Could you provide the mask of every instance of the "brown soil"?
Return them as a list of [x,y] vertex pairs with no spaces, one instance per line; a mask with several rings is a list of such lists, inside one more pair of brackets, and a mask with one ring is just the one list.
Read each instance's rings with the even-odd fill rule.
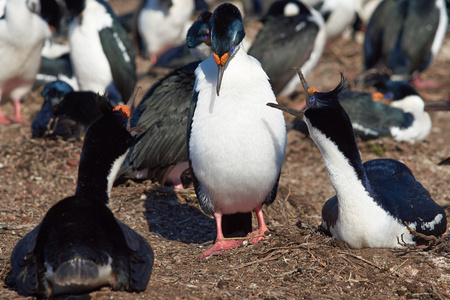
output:
[[[215,236],[215,222],[201,212],[192,190],[177,197],[171,189],[147,181],[140,183],[129,182],[113,189],[110,206],[116,217],[130,226],[149,241],[155,251],[155,263],[152,276],[145,292],[139,294],[112,291],[108,288],[72,298],[119,299],[226,299],[230,298],[299,299],[450,299],[450,236],[436,247],[404,250],[380,249],[350,250],[344,242],[330,238],[318,231],[322,204],[335,193],[329,182],[319,150],[311,140],[298,132],[289,132],[286,159],[282,171],[278,196],[274,204],[264,209],[265,217],[271,231],[270,236],[255,245],[249,245],[201,261],[197,257],[211,245]],[[0,126],[0,279],[3,284],[0,297],[5,299],[22,298],[15,290],[8,275],[10,254],[16,243],[40,222],[49,208],[59,200],[73,194],[76,186],[77,169],[82,141],[32,140],[29,125]],[[394,158],[406,164],[418,179],[429,191],[437,203],[445,208],[450,217],[450,166],[437,166],[438,162],[450,155],[450,125],[448,112],[430,112],[434,127],[431,134],[422,144],[397,143],[388,138],[358,143],[364,161],[377,158]],[[334,88],[339,80],[339,71],[352,80],[361,71],[361,45],[341,38],[326,50],[317,67],[307,78],[310,85],[324,91]],[[447,38],[442,50],[422,77],[443,82],[442,88],[419,90],[426,101],[448,100],[450,58],[450,39]],[[41,101],[34,92],[24,105],[24,117],[30,122],[40,107]],[[125,12],[132,10],[136,1],[110,0],[116,11]],[[140,83],[145,91],[156,78],[145,77]],[[294,101],[279,99],[284,103],[293,106],[302,100],[301,94]],[[138,60],[141,73],[149,65],[145,61]]]

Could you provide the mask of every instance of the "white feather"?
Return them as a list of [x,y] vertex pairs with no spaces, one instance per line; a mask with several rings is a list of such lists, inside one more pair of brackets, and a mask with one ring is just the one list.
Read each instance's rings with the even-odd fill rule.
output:
[[432,125],[431,119],[428,113],[424,109],[424,103],[421,97],[417,95],[410,95],[401,100],[391,102],[391,107],[395,107],[400,109],[407,113],[411,113],[414,118],[413,124],[409,127],[405,129],[395,127],[390,130],[393,138],[397,141],[407,141],[413,143],[417,141],[421,141],[428,137],[430,133]]

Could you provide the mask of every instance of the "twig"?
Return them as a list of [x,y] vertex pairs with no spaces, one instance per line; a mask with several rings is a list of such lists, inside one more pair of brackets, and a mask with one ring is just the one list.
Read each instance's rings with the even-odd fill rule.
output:
[[275,251],[271,253],[265,257],[261,259],[247,263],[242,264],[235,267],[233,268],[238,269],[245,267],[255,264],[271,260],[277,259],[279,257],[272,257],[276,254],[278,254],[282,255],[290,252],[290,250],[285,250],[281,251]]
[[418,232],[414,229],[408,226],[407,222],[405,220],[404,224],[409,232],[410,232],[410,234],[414,236],[422,239],[429,242],[428,245],[430,247],[437,245],[440,241],[436,236],[432,235],[426,235]]
[[360,260],[364,262],[381,270],[383,270],[382,268],[370,261],[365,259],[360,256],[350,253],[346,252],[345,252],[339,252],[339,254],[343,254],[348,255],[352,257]]
[[294,273],[299,272],[299,269],[294,269],[296,270],[292,270],[281,274],[276,275],[270,274],[273,278],[283,277],[289,275],[293,274]]
[[393,274],[395,274],[397,270],[405,264],[409,259],[404,260],[399,266],[398,266],[392,271],[390,272]]

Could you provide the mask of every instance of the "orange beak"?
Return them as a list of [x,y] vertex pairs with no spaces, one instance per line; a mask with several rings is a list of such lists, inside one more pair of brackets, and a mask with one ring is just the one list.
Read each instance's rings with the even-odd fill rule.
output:
[[219,96],[220,88],[223,77],[223,74],[225,69],[225,65],[228,61],[229,55],[228,53],[223,54],[220,58],[216,53],[213,52],[213,54],[215,61],[218,66],[218,76],[216,90],[217,96]]

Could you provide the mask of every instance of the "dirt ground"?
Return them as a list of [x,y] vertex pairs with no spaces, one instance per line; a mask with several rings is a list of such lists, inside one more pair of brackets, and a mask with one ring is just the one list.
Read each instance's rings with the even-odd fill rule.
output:
[[[447,231],[445,240],[436,247],[404,250],[380,249],[351,250],[342,241],[331,239],[319,231],[321,209],[325,201],[334,195],[319,150],[309,138],[298,132],[289,132],[286,158],[282,171],[277,199],[271,206],[264,208],[265,218],[271,231],[268,237],[255,245],[248,245],[205,260],[198,260],[199,255],[212,244],[215,236],[215,222],[201,212],[192,189],[177,196],[171,189],[147,181],[138,183],[130,181],[113,189],[110,206],[116,217],[145,237],[154,249],[155,261],[152,277],[144,293],[115,292],[106,287],[86,295],[69,297],[73,299],[237,299],[243,298],[254,299],[450,299],[450,236]],[[59,200],[74,193],[82,141],[32,140],[30,126],[16,124],[0,127],[0,261],[1,299],[24,298],[16,292],[8,274],[10,270],[9,258],[13,248],[18,241],[41,221],[48,209]],[[393,158],[405,163],[438,203],[446,209],[447,216],[450,216],[450,166],[437,166],[438,162],[450,155],[450,112],[430,112],[434,127],[429,137],[422,144],[397,143],[388,138],[366,142],[358,141],[363,161],[378,158]],[[318,65],[307,78],[309,85],[323,91],[333,89],[340,79],[339,71],[352,80],[362,69],[362,47],[351,40],[340,39],[326,50]],[[450,37],[447,37],[439,55],[423,75],[427,79],[433,79],[442,83],[441,88],[418,90],[426,101],[448,100],[450,81]],[[25,119],[31,122],[43,102],[34,92],[23,106]],[[110,1],[118,13],[131,11],[137,1]],[[147,76],[139,82],[145,92],[156,78]],[[304,96],[300,94],[295,100],[279,99],[282,103],[292,106],[299,104]],[[148,63],[138,58],[139,72],[146,70]]]

